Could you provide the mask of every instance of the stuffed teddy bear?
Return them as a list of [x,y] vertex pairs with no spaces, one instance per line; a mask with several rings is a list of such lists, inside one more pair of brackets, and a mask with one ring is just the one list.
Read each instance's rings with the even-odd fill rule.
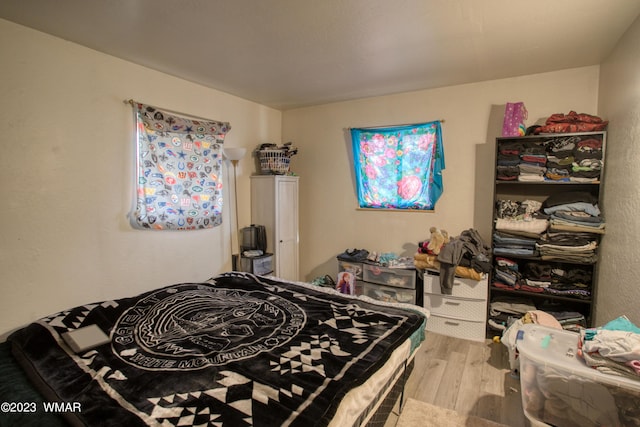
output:
[[426,247],[427,253],[435,255],[439,254],[441,249],[444,245],[450,241],[450,239],[447,231],[438,229],[435,227],[431,227],[430,230],[431,235]]

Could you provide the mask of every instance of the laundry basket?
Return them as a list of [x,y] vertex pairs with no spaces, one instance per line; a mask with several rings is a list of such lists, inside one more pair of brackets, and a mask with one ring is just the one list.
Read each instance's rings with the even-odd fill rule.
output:
[[258,150],[259,155],[260,165],[262,174],[285,174],[289,172],[290,157],[288,156],[286,151],[282,150]]

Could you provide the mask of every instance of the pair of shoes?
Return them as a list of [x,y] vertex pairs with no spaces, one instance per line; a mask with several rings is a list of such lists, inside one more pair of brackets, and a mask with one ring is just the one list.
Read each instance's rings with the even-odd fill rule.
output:
[[332,288],[335,288],[336,284],[332,277],[328,274],[324,276],[324,286]]
[[342,260],[356,262],[362,262],[368,258],[369,252],[364,249],[348,249],[341,254],[336,257]]
[[333,278],[329,275],[327,273],[327,275],[319,277],[316,278],[312,280],[311,284],[318,286],[324,287],[335,288],[335,282]]

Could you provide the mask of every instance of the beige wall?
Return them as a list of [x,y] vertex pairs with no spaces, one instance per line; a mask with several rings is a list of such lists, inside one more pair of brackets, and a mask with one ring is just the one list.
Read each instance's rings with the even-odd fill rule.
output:
[[610,120],[606,153],[605,188],[603,208],[607,225],[607,231],[601,248],[600,279],[600,291],[597,297],[596,324],[603,324],[621,315],[627,315],[635,324],[640,324],[640,235],[640,145],[640,58],[638,47],[640,43],[640,18],[629,29],[610,56],[601,66],[599,110],[604,117]]
[[[335,272],[335,255],[350,247],[412,255],[418,241],[427,238],[430,225],[445,228],[453,235],[475,227],[488,239],[491,217],[493,142],[500,130],[504,102],[524,101],[529,111],[528,125],[555,112],[575,111],[600,114],[611,120],[604,199],[609,232],[602,247],[601,287],[597,310],[598,323],[627,312],[638,323],[638,279],[634,252],[638,239],[638,192],[628,179],[640,179],[640,169],[632,160],[638,158],[639,104],[638,57],[634,48],[640,40],[637,22],[601,69],[596,66],[291,110],[284,113],[160,73],[0,20],[0,50],[4,59],[0,72],[1,120],[3,131],[0,171],[3,208],[0,212],[0,333],[47,314],[79,304],[126,295],[180,281],[200,280],[229,269],[229,221],[216,229],[191,232],[155,232],[133,230],[126,219],[133,201],[133,121],[130,107],[121,101],[130,98],[204,117],[232,122],[227,144],[252,149],[261,142],[294,141],[301,151],[292,161],[292,169],[301,176],[300,201],[301,280]],[[357,211],[348,128],[426,121],[445,118],[443,129],[446,161],[445,192],[432,213],[377,212]],[[249,155],[238,165],[240,226],[250,223],[249,176],[256,169]],[[623,212],[614,211],[606,205],[623,206]]]
[[[442,227],[454,236],[469,228],[477,228],[488,242],[490,233],[492,209],[494,138],[500,134],[505,102],[523,100],[529,112],[528,126],[556,112],[567,112],[572,109],[581,112],[596,114],[599,67],[593,66],[550,73],[428,90],[292,110],[283,113],[283,140],[293,140],[301,149],[292,162],[292,169],[300,175],[300,202],[301,278],[309,280],[324,274],[336,274],[336,255],[348,248],[365,248],[370,251],[389,252],[412,256],[419,241],[428,238],[430,226]],[[349,135],[346,128],[421,122],[445,118],[443,133],[446,167],[443,174],[444,193],[432,213],[369,211],[357,210]]]
[[[79,304],[128,295],[175,282],[203,280],[230,268],[229,222],[210,230],[183,232],[156,232],[131,229],[127,219],[133,200],[134,169],[133,118],[131,108],[122,101],[131,98],[161,107],[232,123],[226,142],[229,146],[246,146],[250,150],[263,141],[280,141],[281,112],[132,64],[0,19],[0,50],[3,60],[0,69],[0,122],[2,130],[0,164],[2,207],[0,211],[0,333],[42,316]],[[253,158],[246,156],[238,165],[240,225],[250,222],[249,176],[254,170]]]

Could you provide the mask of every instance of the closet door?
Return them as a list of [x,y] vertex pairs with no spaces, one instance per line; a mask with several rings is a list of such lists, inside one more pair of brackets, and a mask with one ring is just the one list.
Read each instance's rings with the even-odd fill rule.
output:
[[277,252],[276,261],[278,276],[284,279],[293,280],[298,280],[298,189],[298,184],[297,180],[285,179],[281,178],[276,181],[277,190],[276,239],[274,243]]

